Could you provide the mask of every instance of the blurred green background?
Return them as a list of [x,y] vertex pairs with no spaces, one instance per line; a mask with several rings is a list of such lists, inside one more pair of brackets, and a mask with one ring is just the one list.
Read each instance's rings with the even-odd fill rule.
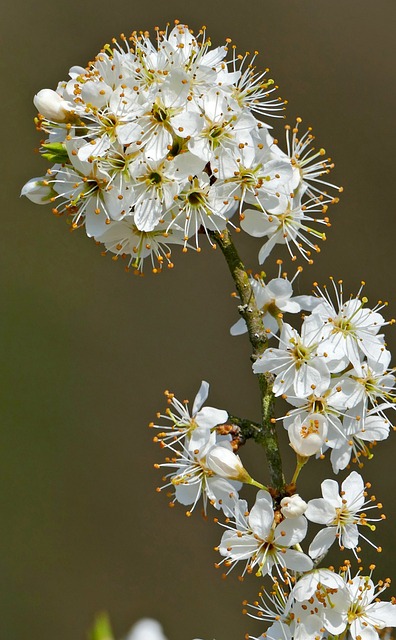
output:
[[[240,614],[242,599],[254,598],[261,584],[253,577],[241,584],[234,573],[224,583],[212,565],[218,558],[213,550],[223,531],[200,517],[185,518],[183,508],[168,509],[166,497],[154,491],[160,479],[152,464],[162,459],[146,425],[164,405],[163,389],[170,388],[181,398],[193,398],[203,377],[212,384],[209,404],[257,419],[259,411],[257,385],[251,373],[247,339],[229,337],[228,328],[237,318],[235,301],[229,295],[233,287],[220,253],[204,245],[201,255],[174,253],[175,270],[156,276],[135,277],[124,272],[121,264],[100,256],[100,251],[82,232],[70,234],[64,222],[52,216],[49,207],[39,207],[18,196],[24,182],[43,173],[44,163],[33,151],[40,139],[33,126],[33,96],[40,88],[55,86],[75,63],[85,65],[112,36],[135,29],[151,29],[178,18],[195,29],[206,23],[215,46],[231,36],[240,52],[260,50],[259,67],[269,67],[288,103],[288,122],[298,115],[314,127],[318,142],[337,161],[333,179],[346,187],[340,204],[331,211],[333,226],[314,265],[303,270],[298,292],[309,292],[313,280],[324,281],[330,275],[344,278],[346,292],[355,292],[363,278],[370,301],[390,298],[389,316],[396,315],[394,296],[395,219],[394,192],[394,114],[395,110],[394,31],[396,8],[395,0],[262,0],[215,2],[211,0],[134,3],[121,0],[54,3],[14,0],[1,7],[5,43],[1,60],[3,81],[2,152],[1,308],[0,545],[0,637],[9,640],[83,640],[96,611],[108,609],[119,637],[143,614],[161,619],[170,640],[243,638],[245,632],[259,633],[260,626]],[[383,555],[376,557],[379,578],[393,574],[396,563],[392,531],[396,514],[394,474],[396,443],[392,439],[378,449],[363,473],[385,506],[388,519],[372,537],[384,547]],[[319,482],[328,472],[327,462],[312,463],[302,476],[301,491],[306,498],[319,496]],[[264,479],[262,453],[247,445],[244,459],[252,474]],[[254,270],[259,245],[242,235],[238,237],[242,255]],[[282,141],[283,123],[274,121],[275,131]],[[395,348],[395,332],[390,331],[389,346]],[[362,557],[372,562],[372,555],[366,546]],[[284,437],[285,460],[292,461]]]

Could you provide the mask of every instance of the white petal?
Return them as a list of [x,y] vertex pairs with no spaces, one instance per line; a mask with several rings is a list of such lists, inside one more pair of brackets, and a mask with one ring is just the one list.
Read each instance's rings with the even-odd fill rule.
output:
[[274,520],[274,513],[272,508],[266,500],[258,500],[252,508],[248,517],[249,524],[252,530],[261,540],[265,540],[269,534]]
[[335,541],[336,527],[330,527],[320,530],[313,540],[309,548],[309,555],[314,559],[326,553],[327,551],[334,542]]
[[345,525],[345,528],[342,533],[341,539],[341,543],[345,548],[349,549],[353,549],[357,547],[358,543],[359,533],[358,528],[355,524]]
[[329,502],[332,506],[337,507],[342,507],[342,501],[339,495],[339,488],[338,484],[335,480],[329,479],[325,479],[321,484],[322,495],[325,500]]
[[207,398],[209,393],[209,383],[205,381],[202,381],[198,392],[194,400],[192,411],[192,415],[195,416],[198,411],[200,410]]
[[305,513],[306,517],[312,522],[328,525],[334,520],[336,513],[334,506],[330,504],[325,500],[321,498],[315,499],[309,501],[307,509]]
[[360,640],[379,640],[379,636],[376,630],[371,626],[364,624],[364,618],[356,618],[352,623],[350,627],[350,632],[354,640],[357,640],[358,636]]
[[366,610],[367,614],[370,618],[375,618],[377,624],[381,624],[383,629],[383,627],[396,627],[396,606],[390,602],[379,602],[372,605],[368,606]]
[[300,572],[305,572],[311,570],[313,566],[313,562],[306,554],[296,550],[288,549],[283,553],[281,554],[285,566],[289,569]]
[[211,429],[216,426],[226,423],[228,419],[228,415],[227,411],[214,408],[210,407],[204,407],[196,414],[195,419],[199,426],[203,426]]
[[177,484],[175,488],[175,494],[176,500],[180,503],[184,505],[190,505],[194,504],[199,497],[201,493],[201,484],[202,483],[198,482],[194,484]]
[[278,545],[282,546],[289,547],[301,542],[305,538],[307,531],[307,520],[303,515],[295,518],[285,520],[278,524],[274,532],[274,539]]
[[348,503],[348,508],[354,511],[359,510],[362,506],[364,504],[365,498],[363,494],[364,490],[364,483],[362,477],[356,471],[352,471],[343,482],[341,486],[341,490],[345,492],[344,499],[346,499]]
[[234,336],[241,335],[247,332],[248,331],[246,321],[242,318],[240,318],[230,329],[230,334]]

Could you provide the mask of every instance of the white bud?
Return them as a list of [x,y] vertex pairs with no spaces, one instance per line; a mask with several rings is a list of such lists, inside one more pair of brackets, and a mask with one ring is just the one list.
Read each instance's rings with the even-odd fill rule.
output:
[[304,514],[308,506],[306,502],[297,494],[283,498],[280,503],[282,515],[286,518],[296,518]]
[[29,198],[28,199],[37,204],[47,204],[53,194],[53,191],[50,185],[45,184],[45,178],[33,178],[26,183],[23,187],[21,191],[21,196],[25,196]]
[[250,476],[243,466],[239,456],[235,454],[229,449],[223,446],[217,445],[211,448],[206,458],[206,463],[209,469],[219,476],[227,479],[238,480],[242,482],[248,482],[251,480]]
[[327,434],[327,422],[323,415],[314,413],[307,416],[303,422],[301,422],[301,417],[297,416],[293,423],[289,426],[288,431],[291,446],[297,454],[306,457],[312,456],[320,451],[325,441]]
[[41,89],[34,97],[33,102],[39,113],[49,120],[56,122],[64,122],[68,119],[69,113],[72,107],[56,92],[50,89]]
[[167,640],[163,632],[162,627],[156,620],[148,618],[143,618],[136,623],[132,628],[127,637],[126,640]]

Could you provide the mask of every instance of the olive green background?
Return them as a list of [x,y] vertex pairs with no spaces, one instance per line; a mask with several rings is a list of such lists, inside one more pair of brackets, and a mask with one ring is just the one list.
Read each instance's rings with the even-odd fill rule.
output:
[[[233,287],[221,255],[204,244],[201,254],[174,252],[174,271],[138,278],[126,273],[80,232],[70,234],[64,221],[26,199],[19,199],[20,188],[30,177],[42,175],[45,162],[32,152],[40,139],[33,126],[33,96],[40,88],[55,86],[73,64],[85,65],[112,36],[135,29],[151,29],[178,18],[196,29],[205,23],[215,46],[230,36],[241,51],[259,49],[258,66],[269,67],[288,103],[288,122],[299,115],[314,128],[318,141],[336,161],[334,180],[346,187],[340,204],[331,211],[333,226],[313,267],[306,267],[296,289],[308,293],[313,280],[324,281],[330,275],[344,279],[347,293],[356,291],[362,278],[367,281],[366,293],[371,301],[390,298],[388,317],[396,314],[394,295],[395,228],[394,73],[395,0],[262,0],[188,3],[177,0],[135,3],[118,0],[39,2],[16,0],[3,4],[2,19],[6,45],[2,55],[2,213],[0,261],[1,299],[0,554],[0,638],[10,640],[83,640],[96,611],[108,609],[119,637],[142,615],[153,615],[163,622],[169,639],[241,640],[246,631],[258,635],[260,626],[240,614],[242,599],[254,599],[261,583],[253,575],[241,585],[234,572],[225,582],[212,566],[219,557],[213,550],[223,531],[196,513],[188,520],[182,508],[168,509],[166,496],[154,492],[161,476],[152,466],[163,457],[146,425],[164,405],[163,389],[170,388],[180,397],[193,399],[202,378],[212,383],[209,404],[258,419],[258,387],[250,369],[248,340],[230,337],[227,329],[237,318],[235,301],[229,295]],[[376,455],[362,472],[385,505],[388,518],[371,537],[385,548],[381,556],[364,547],[365,562],[378,561],[378,578],[393,575],[396,559],[391,533],[395,515],[395,439],[376,449]],[[319,495],[319,482],[328,472],[327,462],[312,462],[303,474],[300,491],[307,499]],[[252,475],[266,479],[262,452],[249,445],[242,454]],[[259,243],[241,234],[238,239],[243,257],[254,270]],[[292,457],[282,433],[286,463],[291,474]],[[276,135],[282,140],[282,121],[274,121]],[[268,274],[275,274],[273,258],[268,261]],[[389,345],[395,347],[395,332],[389,331]],[[330,559],[337,565],[343,556],[335,553]]]

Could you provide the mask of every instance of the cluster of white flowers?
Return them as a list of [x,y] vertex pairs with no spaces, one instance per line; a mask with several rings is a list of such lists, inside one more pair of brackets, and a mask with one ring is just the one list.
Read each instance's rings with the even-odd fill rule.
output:
[[[361,539],[382,551],[361,532],[365,528],[375,531],[374,522],[379,522],[386,517],[382,514],[374,518],[368,517],[368,511],[383,508],[369,492],[371,485],[353,470],[339,486],[335,480],[327,479],[321,483],[322,496],[306,502],[292,490],[283,497],[272,495],[267,488],[251,478],[233,448],[230,419],[226,411],[203,405],[208,397],[209,385],[203,381],[190,412],[187,401],[179,402],[171,392],[165,391],[168,407],[165,413],[156,415],[170,424],[149,424],[159,430],[154,439],[168,455],[164,464],[155,464],[156,468],[170,468],[172,472],[163,479],[166,483],[159,491],[172,486],[170,507],[177,502],[191,507],[186,513],[189,517],[202,496],[205,515],[209,504],[225,514],[224,532],[217,550],[223,558],[214,566],[226,568],[225,576],[241,561],[243,566],[240,579],[254,572],[257,577],[269,575],[275,583],[273,594],[260,595],[261,601],[251,605],[255,611],[252,615],[272,624],[261,637],[274,640],[320,638],[349,631],[354,640],[377,640],[379,629],[396,624],[396,608],[392,602],[380,603],[377,596],[390,584],[390,579],[374,587],[370,576],[357,575],[352,579],[348,560],[341,576],[328,569],[315,569],[316,565],[326,554],[332,544],[337,540],[341,550],[352,550],[357,559]],[[248,502],[237,495],[243,483],[259,487],[253,507],[249,510]],[[300,545],[307,536],[309,521],[324,526],[312,539],[306,554]]]
[[396,607],[393,597],[390,602],[381,601],[378,597],[390,584],[390,580],[381,581],[375,586],[371,578],[374,566],[370,566],[370,573],[367,577],[358,572],[353,578],[348,561],[337,573],[328,569],[316,569],[300,578],[294,587],[290,582],[281,583],[275,580],[271,593],[259,593],[260,600],[249,606],[252,611],[249,615],[270,624],[264,634],[258,637],[248,636],[254,640],[265,638],[272,640],[306,640],[310,638],[317,640],[333,637],[350,637],[354,640],[379,640],[379,632],[386,627],[396,626]]
[[155,465],[156,468],[171,468],[172,472],[164,478],[165,485],[157,489],[160,491],[169,487],[174,490],[168,494],[172,499],[171,506],[176,502],[191,506],[186,515],[190,515],[201,497],[203,501],[203,509],[206,514],[208,500],[217,509],[222,509],[226,515],[232,515],[242,483],[256,484],[244,468],[238,456],[233,451],[230,434],[221,434],[215,428],[227,422],[228,415],[227,411],[202,406],[208,397],[209,387],[207,382],[203,381],[193,404],[191,416],[188,410],[188,402],[180,403],[171,392],[165,392],[169,405],[165,415],[157,414],[158,418],[167,418],[171,424],[163,426],[152,423],[148,426],[161,429],[154,441],[159,442],[170,454],[164,463]]
[[75,66],[69,70],[69,80],[60,82],[56,90],[42,89],[33,100],[38,111],[37,128],[48,136],[42,142],[41,155],[55,163],[44,176],[30,180],[21,192],[37,204],[52,203],[54,215],[66,214],[73,230],[84,225],[88,236],[94,238],[117,258],[121,255],[136,272],[142,272],[144,259],[150,257],[153,272],[160,272],[164,263],[172,268],[171,245],[193,246],[199,250],[199,233],[205,233],[213,246],[209,231],[224,231],[234,213],[239,212],[242,229],[252,236],[267,238],[258,256],[261,264],[277,243],[286,243],[292,256],[299,250],[309,261],[317,239],[326,235],[311,227],[312,223],[329,224],[327,214],[328,205],[338,200],[326,192],[331,185],[322,179],[333,166],[322,148],[316,153],[311,145],[313,138],[310,129],[298,139],[299,118],[294,130],[286,129],[287,152],[283,152],[269,132],[269,125],[256,117],[280,116],[284,102],[271,96],[276,87],[274,82],[255,69],[254,58],[237,55],[233,46],[231,59],[226,59],[231,43],[212,49],[204,28],[195,36],[187,26],[176,22],[174,29],[156,32],[157,46],[153,44],[147,33],[135,33],[105,46],[87,68]]
[[[395,409],[395,376],[389,367],[391,356],[386,346],[383,334],[379,332],[383,326],[395,321],[386,322],[379,312],[386,304],[379,303],[373,310],[367,307],[367,298],[361,296],[361,288],[356,296],[344,301],[341,281],[337,285],[332,279],[336,304],[326,289],[318,291],[317,297],[309,297],[304,307],[313,311],[304,316],[300,332],[279,318],[279,310],[294,311],[290,308],[282,307],[283,300],[274,295],[270,305],[281,327],[280,337],[275,336],[279,343],[279,347],[269,347],[253,366],[254,373],[272,372],[275,377],[273,389],[275,396],[283,396],[294,408],[283,418],[284,426],[288,431],[291,445],[301,457],[324,453],[325,449],[331,448],[330,458],[335,474],[346,468],[352,459],[362,465],[362,457],[372,457],[371,448],[375,443],[388,437],[391,424],[385,412],[390,409]],[[263,290],[268,291],[271,287],[272,281]],[[290,284],[285,281],[284,289]]]
[[[240,295],[240,320],[231,327],[232,336],[248,332],[253,348],[253,372],[259,375],[263,406],[262,425],[231,416],[224,410],[205,406],[210,386],[203,381],[190,411],[187,401],[180,402],[167,390],[167,410],[149,425],[157,430],[154,438],[167,457],[154,467],[168,470],[158,491],[166,491],[172,507],[177,502],[187,507],[189,517],[201,499],[205,516],[211,504],[219,513],[215,520],[225,529],[217,549],[225,575],[242,562],[241,575],[269,576],[274,584],[272,591],[250,606],[254,616],[271,624],[260,637],[275,640],[318,640],[349,635],[355,640],[379,640],[378,630],[396,625],[396,601],[381,602],[378,597],[391,581],[372,583],[371,575],[352,574],[348,559],[338,573],[318,566],[335,540],[342,551],[349,549],[359,562],[361,539],[380,551],[381,547],[363,534],[386,516],[367,517],[370,510],[382,508],[359,473],[353,470],[340,484],[328,478],[321,485],[322,497],[305,501],[296,491],[297,476],[311,456],[323,457],[328,448],[334,473],[347,469],[352,459],[361,469],[363,457],[371,458],[373,445],[389,436],[391,425],[387,412],[396,407],[395,378],[382,329],[388,323],[380,313],[386,303],[369,308],[361,291],[344,301],[342,282],[334,283],[332,295],[317,285],[315,295],[293,295],[293,284],[302,266],[289,281],[278,259],[279,275],[270,279],[263,273],[253,277],[244,268],[234,247],[232,257],[226,253],[227,225],[264,240],[257,259],[262,265],[276,245],[285,244],[293,261],[299,253],[310,263],[319,239],[326,239],[320,225],[329,226],[328,207],[339,199],[333,194],[340,190],[325,179],[334,166],[324,149],[314,150],[311,129],[300,135],[301,117],[293,128],[286,126],[286,151],[281,151],[266,119],[283,115],[284,103],[273,95],[277,85],[254,66],[256,55],[239,56],[228,39],[225,45],[212,49],[204,27],[197,35],[177,20],[173,29],[156,30],[156,46],[143,31],[105,46],[87,67],[71,67],[68,78],[54,90],[44,89],[35,96],[37,129],[47,137],[41,142],[41,155],[54,164],[44,176],[28,181],[21,193],[37,204],[51,203],[54,215],[67,215],[72,230],[81,227],[116,258],[126,258],[126,268],[141,274],[146,257],[157,274],[165,264],[172,268],[171,246],[199,249],[199,234],[205,234],[212,246],[221,245]],[[284,398],[292,407],[282,419],[296,456],[297,468],[289,484],[284,481],[272,412],[274,396]],[[236,452],[249,436],[265,446],[274,487],[267,487],[251,477]],[[146,619],[133,629],[128,640],[166,640],[158,623]],[[239,494],[244,484],[258,488],[252,508]],[[284,320],[284,314],[302,314],[300,331]],[[311,523],[323,525],[302,550]]]

